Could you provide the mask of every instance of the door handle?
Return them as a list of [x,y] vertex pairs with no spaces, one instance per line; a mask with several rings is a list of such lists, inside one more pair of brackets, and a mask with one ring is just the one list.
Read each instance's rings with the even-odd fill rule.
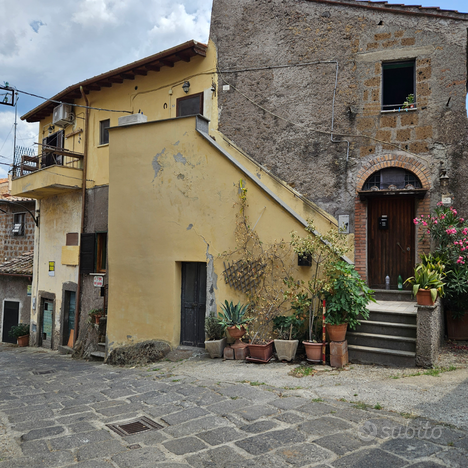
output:
[[410,251],[410,247],[407,247],[405,252],[405,250],[404,250],[402,246],[401,246],[399,242],[397,242],[397,246],[399,246],[403,253],[406,253],[407,250],[409,252]]

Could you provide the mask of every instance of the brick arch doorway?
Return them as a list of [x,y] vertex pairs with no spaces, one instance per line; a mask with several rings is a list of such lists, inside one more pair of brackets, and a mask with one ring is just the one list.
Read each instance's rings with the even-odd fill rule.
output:
[[414,266],[416,261],[415,240],[415,227],[413,221],[415,214],[416,197],[409,195],[374,197],[368,199],[368,227],[367,231],[368,275],[369,287],[377,289],[384,289],[386,275],[390,277],[390,289],[397,289],[398,275],[404,280],[413,275]]

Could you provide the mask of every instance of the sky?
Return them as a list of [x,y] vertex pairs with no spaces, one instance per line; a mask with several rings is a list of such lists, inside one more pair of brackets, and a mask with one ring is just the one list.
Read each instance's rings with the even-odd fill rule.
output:
[[[192,39],[206,43],[208,39],[212,0],[49,0],[45,2],[34,0],[0,0],[0,16],[4,18],[0,32],[0,85],[7,83],[18,90],[50,98],[70,85],[140,59]],[[15,107],[0,105],[0,176],[5,178],[12,160],[15,116]],[[32,147],[37,140],[38,126],[21,121],[19,117],[39,105],[44,101],[20,93],[17,105],[17,146]],[[468,13],[468,0],[443,0],[421,1],[389,0],[393,4],[416,4],[424,6],[436,6]]]

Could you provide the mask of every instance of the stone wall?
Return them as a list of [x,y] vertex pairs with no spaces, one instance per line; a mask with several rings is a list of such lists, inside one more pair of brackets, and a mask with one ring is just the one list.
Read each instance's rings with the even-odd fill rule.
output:
[[[441,162],[447,168],[455,203],[464,213],[468,213],[468,199],[463,196],[466,185],[463,175],[468,169],[466,142],[466,111],[465,107],[467,22],[454,20],[468,15],[447,14],[445,19],[427,14],[416,8],[404,8],[405,14],[399,13],[400,7],[367,9],[350,0],[334,6],[332,2],[265,0],[214,0],[211,30],[211,36],[217,46],[219,70],[219,129],[238,146],[332,215],[350,214],[351,230],[358,232],[361,222],[355,229],[354,218],[358,174],[377,157],[387,155],[391,160],[411,162],[415,172],[424,172],[429,190],[422,214],[440,200],[439,179]],[[414,59],[416,66],[415,80],[417,109],[394,114],[381,112],[382,62]],[[335,107],[333,101],[337,64],[338,69]],[[333,115],[334,121],[334,143],[330,136]],[[350,148],[347,155],[347,143],[341,140],[349,140]],[[441,14],[436,10],[429,10],[430,14]]]
[[444,340],[444,310],[442,302],[439,298],[434,306],[417,306],[417,334],[416,357],[416,365],[422,367],[432,367],[436,364],[439,353],[440,347]]

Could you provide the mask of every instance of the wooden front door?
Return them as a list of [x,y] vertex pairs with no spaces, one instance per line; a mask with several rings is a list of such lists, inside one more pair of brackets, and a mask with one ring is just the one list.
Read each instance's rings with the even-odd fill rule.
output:
[[9,336],[9,332],[12,326],[18,325],[19,321],[19,302],[5,301],[4,304],[3,316],[2,335],[2,342],[15,343],[17,342],[16,338]]
[[47,348],[52,348],[53,326],[53,301],[42,299],[43,302],[42,307],[41,332],[41,346]]
[[181,309],[181,338],[180,340],[182,345],[191,346],[204,347],[205,336],[204,327],[206,308],[206,263],[192,262],[184,262],[182,265],[182,286]]
[[397,279],[400,274],[403,280],[413,275],[415,263],[415,229],[413,221],[415,210],[415,198],[408,196],[389,196],[368,199],[368,272],[369,286],[372,288],[385,289],[385,276],[390,276],[391,289],[397,289]]

